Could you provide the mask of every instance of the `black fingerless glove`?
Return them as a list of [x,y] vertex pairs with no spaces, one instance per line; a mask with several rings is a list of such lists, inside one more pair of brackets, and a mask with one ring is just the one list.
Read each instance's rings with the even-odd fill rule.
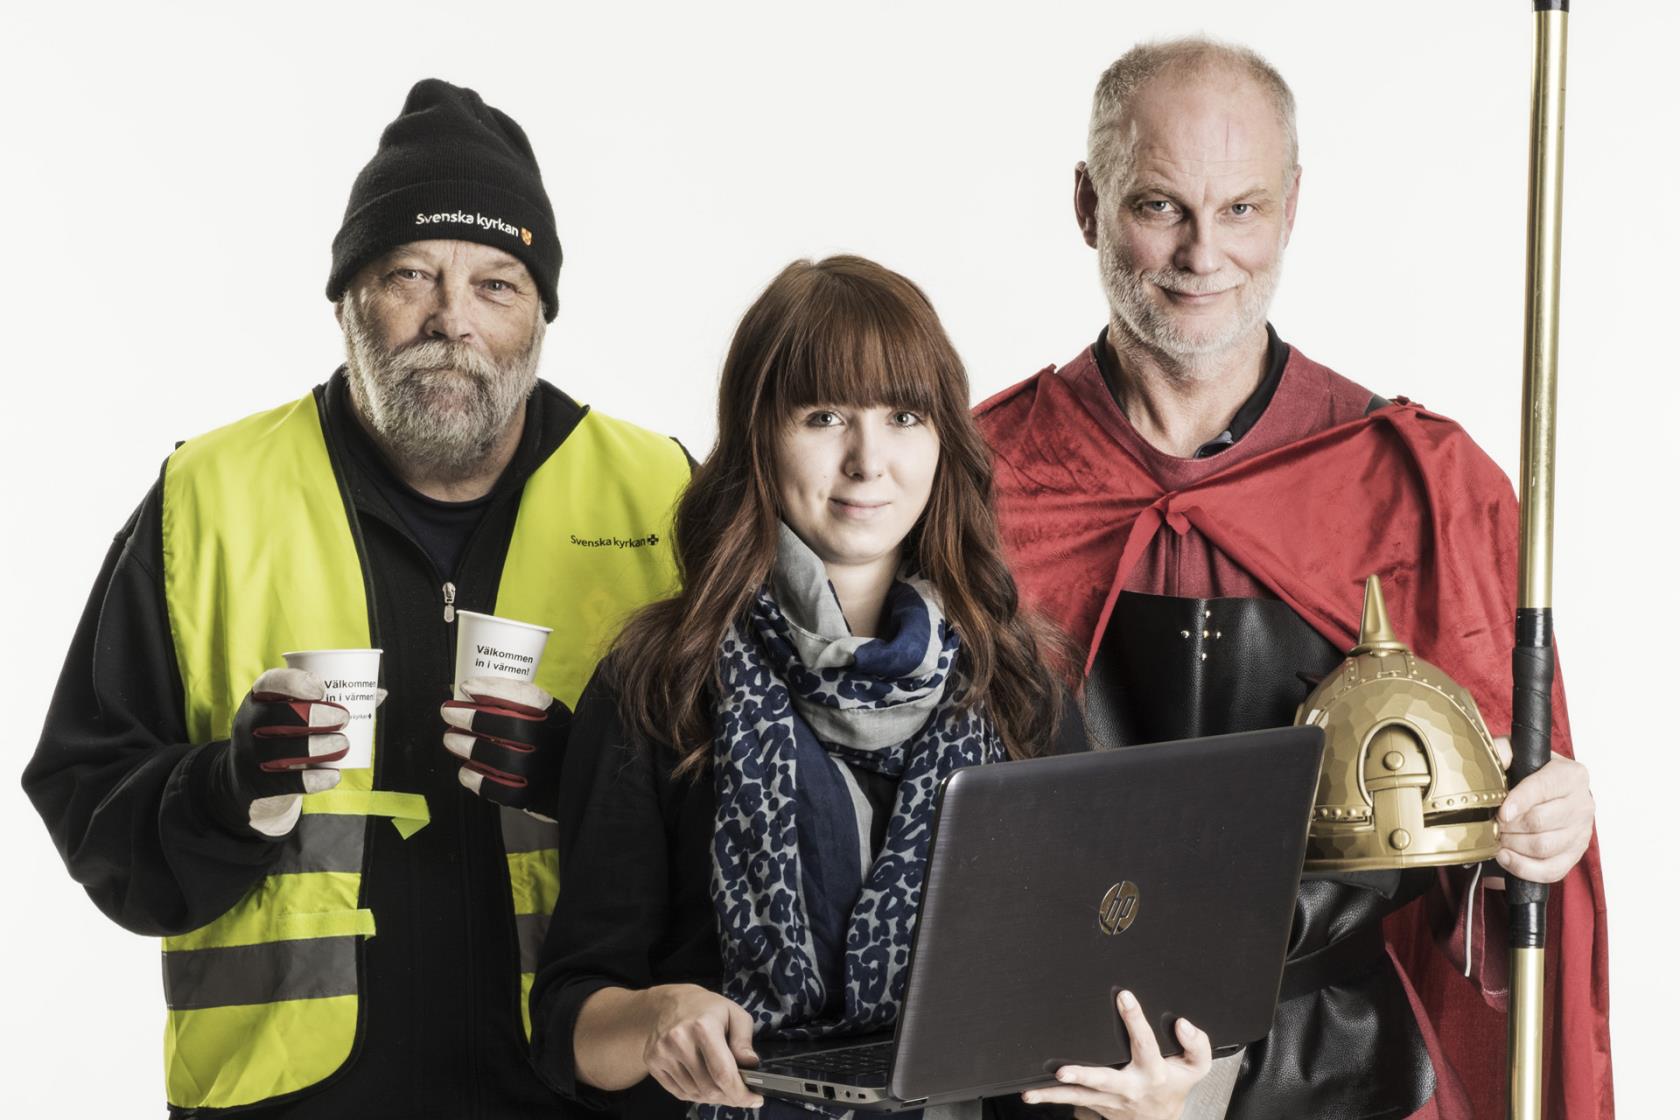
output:
[[237,834],[285,835],[295,822],[298,800],[305,793],[331,788],[338,783],[339,771],[309,768],[345,757],[349,742],[338,732],[348,720],[348,709],[325,701],[297,699],[280,693],[253,691],[246,695],[235,715],[231,736],[226,744],[212,744],[206,749],[216,752],[207,764],[206,787],[209,813],[220,825]]
[[[543,709],[483,693],[469,701],[447,701],[443,706],[450,729],[445,736],[446,747],[463,761],[463,783],[487,800],[513,808],[522,809],[552,821],[557,811],[560,772],[572,720],[571,710],[559,700],[553,700]],[[469,772],[478,778],[476,784],[467,777]]]

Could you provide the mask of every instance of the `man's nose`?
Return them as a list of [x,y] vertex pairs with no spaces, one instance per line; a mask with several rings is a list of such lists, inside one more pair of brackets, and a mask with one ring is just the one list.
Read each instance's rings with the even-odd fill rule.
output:
[[427,339],[443,341],[469,341],[473,336],[471,322],[467,312],[467,292],[462,288],[445,280],[437,284],[433,292],[432,304],[423,327]]
[[1198,219],[1193,219],[1182,224],[1182,234],[1174,255],[1173,264],[1178,270],[1200,275],[1209,275],[1219,271],[1223,257],[1218,245],[1212,223]]

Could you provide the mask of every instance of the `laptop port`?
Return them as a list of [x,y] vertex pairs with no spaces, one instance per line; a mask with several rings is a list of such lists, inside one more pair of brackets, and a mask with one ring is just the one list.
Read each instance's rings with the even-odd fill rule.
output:
[[809,1094],[815,1095],[819,1093],[818,1084],[807,1082],[803,1084],[803,1090]]
[[837,1096],[833,1085],[826,1084],[822,1086],[822,1091],[825,1098],[829,1100],[834,1100]]

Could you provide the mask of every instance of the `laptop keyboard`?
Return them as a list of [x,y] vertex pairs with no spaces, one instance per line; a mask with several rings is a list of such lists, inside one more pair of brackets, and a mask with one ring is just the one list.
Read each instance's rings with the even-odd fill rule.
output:
[[824,1080],[856,1082],[866,1078],[883,1082],[890,1070],[893,1054],[893,1043],[889,1041],[834,1049],[764,1061],[761,1068],[767,1072]]

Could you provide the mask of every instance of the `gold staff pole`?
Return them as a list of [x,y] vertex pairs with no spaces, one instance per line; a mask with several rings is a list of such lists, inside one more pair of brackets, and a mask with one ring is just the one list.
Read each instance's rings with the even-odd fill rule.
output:
[[[1543,766],[1551,755],[1551,691],[1554,672],[1551,601],[1552,533],[1565,78],[1568,0],[1535,0],[1535,50],[1531,118],[1524,363],[1523,426],[1520,491],[1520,593],[1513,658],[1512,786]],[[1507,899],[1510,915],[1509,1119],[1540,1120],[1542,1112],[1544,1014],[1543,1003],[1547,887],[1507,876]]]

